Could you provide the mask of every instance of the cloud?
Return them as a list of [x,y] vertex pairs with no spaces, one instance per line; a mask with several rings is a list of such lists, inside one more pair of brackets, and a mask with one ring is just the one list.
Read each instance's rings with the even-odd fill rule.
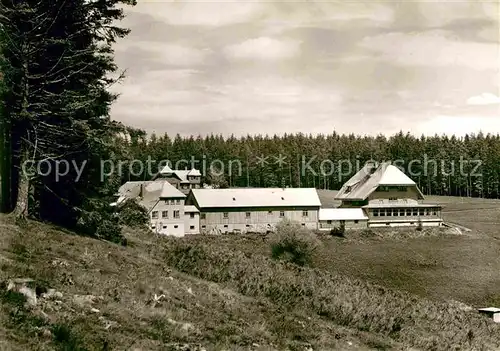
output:
[[216,2],[199,0],[195,1],[187,1],[183,2],[177,1],[153,0],[140,2],[129,11],[150,15],[159,20],[171,25],[201,26],[214,27],[247,22],[251,22],[255,15],[261,12],[266,5],[258,2],[250,2],[220,1]]
[[500,97],[490,93],[483,93],[483,94],[476,96],[471,97],[467,100],[467,104],[470,105],[495,105],[500,104]]
[[225,53],[230,57],[236,59],[250,59],[273,60],[277,60],[291,58],[297,55],[300,51],[300,42],[292,40],[279,40],[267,37],[249,39],[239,44],[232,45],[225,48]]
[[499,57],[498,44],[489,43],[467,42],[456,41],[448,32],[440,30],[422,32],[420,33],[392,33],[373,36],[365,38],[361,41],[360,46],[381,54],[381,58],[387,61],[404,65],[427,66],[460,66],[469,67],[478,70],[497,70]]

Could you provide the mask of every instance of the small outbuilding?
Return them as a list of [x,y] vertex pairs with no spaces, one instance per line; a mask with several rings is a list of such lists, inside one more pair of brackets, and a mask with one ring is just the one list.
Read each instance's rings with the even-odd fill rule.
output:
[[319,230],[329,230],[340,227],[342,225],[344,225],[345,229],[362,229],[367,228],[368,224],[368,218],[364,212],[362,208],[321,208],[319,211]]
[[490,307],[486,308],[482,308],[478,309],[478,312],[482,314],[484,314],[490,317],[496,323],[500,323],[500,308]]

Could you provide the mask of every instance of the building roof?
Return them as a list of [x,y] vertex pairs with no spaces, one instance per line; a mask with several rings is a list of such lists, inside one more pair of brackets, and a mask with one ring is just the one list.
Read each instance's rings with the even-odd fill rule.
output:
[[239,207],[243,208],[260,207],[320,207],[321,203],[315,188],[231,188],[229,189],[192,189],[191,193],[200,208],[230,208]]
[[201,174],[199,170],[192,168],[194,169],[188,170],[172,170],[167,164],[159,173],[162,175],[167,175],[172,174],[176,176],[182,181],[189,182],[188,179],[188,175],[191,176],[201,176]]
[[364,212],[361,208],[321,208],[319,211],[319,221],[331,220],[335,221],[340,220],[368,220],[368,218]]
[[485,312],[495,313],[499,313],[500,312],[500,308],[492,307],[488,307],[486,308],[482,308],[478,309],[478,311]]
[[196,206],[191,205],[188,205],[184,206],[184,212],[187,213],[196,213],[200,211],[196,208]]
[[160,172],[160,174],[170,174],[174,173],[174,172],[167,164]]
[[[120,187],[117,194],[119,197],[115,204],[119,204],[127,199],[137,199],[139,203],[149,211],[156,205],[161,198],[181,198],[186,196],[181,192],[165,180],[157,180],[153,181],[135,181],[127,182]],[[142,187],[142,197],[141,194],[141,185]]]
[[194,169],[191,169],[188,173],[189,176],[200,176],[201,178],[201,174],[199,170],[192,168]]
[[413,186],[416,188],[420,198],[423,199],[423,195],[416,185],[417,184],[395,166],[391,165],[390,162],[384,162],[379,165],[368,163],[358,172],[345,183],[336,195],[335,199],[342,200],[364,200],[381,185],[390,186]]

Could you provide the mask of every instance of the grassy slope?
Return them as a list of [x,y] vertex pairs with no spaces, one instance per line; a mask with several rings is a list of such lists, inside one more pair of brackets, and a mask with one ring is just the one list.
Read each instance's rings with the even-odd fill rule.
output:
[[[322,267],[332,271],[381,283],[387,286],[405,290],[432,298],[455,299],[480,307],[493,304],[500,304],[500,209],[500,200],[430,196],[424,200],[429,203],[438,203],[444,205],[443,214],[445,220],[461,224],[473,230],[461,236],[447,236],[397,240],[381,240],[377,237],[360,240],[356,237],[351,240],[331,239],[325,245],[326,254],[322,258]],[[324,207],[338,204],[334,201],[335,191],[318,191]]]
[[[395,342],[372,333],[342,327],[307,310],[295,309],[273,303],[263,296],[246,296],[227,286],[200,279],[173,269],[166,264],[161,242],[143,233],[129,233],[129,247],[122,247],[108,243],[72,235],[43,224],[32,223],[24,230],[20,230],[6,217],[0,217],[0,238],[1,280],[17,277],[32,277],[47,287],[54,288],[63,293],[63,297],[56,300],[39,299],[38,305],[32,312],[16,307],[14,299],[2,292],[2,311],[0,315],[0,350],[78,350],[77,345],[83,345],[89,350],[103,350],[106,342],[110,350],[161,350],[178,349],[177,343],[195,345],[203,345],[206,349],[257,350],[288,349],[305,351],[310,343],[314,349],[367,350],[379,348],[400,349]],[[83,303],[78,295],[103,296],[92,303]],[[154,294],[165,296],[156,307],[151,304]],[[52,330],[52,336],[43,335],[43,329]],[[55,333],[54,326],[62,326],[61,331]],[[91,308],[99,309],[99,313],[92,313]],[[57,335],[62,341],[53,342]]]
[[[305,349],[308,342],[316,349],[362,350],[375,348],[400,349],[402,344],[447,349],[454,344],[468,350],[480,340],[498,342],[499,328],[477,318],[475,313],[466,314],[457,307],[417,299],[357,282],[357,278],[431,298],[460,300],[475,305],[492,304],[499,296],[499,245],[496,221],[500,202],[465,199],[432,198],[427,201],[446,203],[445,218],[474,229],[469,235],[390,239],[373,236],[366,237],[350,234],[346,239],[323,237],[322,248],[314,258],[320,273],[300,272],[274,265],[259,255],[268,256],[269,244],[260,238],[234,237],[190,238],[181,240],[158,240],[140,233],[129,233],[130,245],[126,248],[86,238],[77,237],[42,224],[30,223],[30,227],[21,231],[5,217],[0,217],[0,244],[1,280],[16,277],[33,277],[62,292],[61,302],[43,301],[35,313],[45,312],[41,322],[30,317],[21,322],[27,329],[19,331],[12,323],[12,303],[3,298],[0,320],[0,340],[7,340],[7,347],[0,343],[0,350],[54,349],[54,338],[36,335],[35,324],[67,325],[88,349],[101,350],[105,339],[113,350],[141,350],[169,349],[165,345],[171,343],[201,344],[208,349],[247,349],[256,342],[263,349]],[[101,312],[89,313],[91,306],[80,306],[73,301],[75,294],[101,295],[105,299],[92,305]],[[159,306],[153,307],[150,302],[155,293],[167,296]],[[331,201],[332,193],[320,192],[323,201]],[[412,316],[419,327],[407,323],[408,314]],[[197,247],[199,258],[187,249]],[[72,338],[66,335],[63,339],[69,344]]]

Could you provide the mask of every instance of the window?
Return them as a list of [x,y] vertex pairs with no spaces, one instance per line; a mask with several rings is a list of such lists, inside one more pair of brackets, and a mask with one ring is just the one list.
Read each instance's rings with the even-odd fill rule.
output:
[[386,216],[392,216],[392,210],[391,209],[387,209],[386,212]]
[[423,216],[425,212],[424,213],[424,209],[419,209],[419,215],[422,216]]
[[302,223],[302,226],[305,227],[305,223]]
[[180,212],[181,211],[178,210],[174,211],[174,218],[180,218]]
[[200,216],[201,219],[206,219],[206,214],[205,213],[201,213]]
[[394,209],[393,211],[393,215],[396,216],[398,216],[399,212],[397,209]]
[[248,220],[251,216],[251,213],[250,212],[246,212],[246,217]]
[[190,213],[190,218],[195,218],[195,214],[194,213]]
[[430,210],[428,207],[426,210],[426,215],[429,216],[430,214]]
[[436,216],[437,215],[437,211],[435,210],[433,210],[433,215]]
[[151,225],[151,229],[155,229],[157,227],[154,225],[155,224]]
[[167,225],[163,225],[163,229],[167,229]]
[[327,224],[332,224],[332,220],[327,220]]
[[405,216],[405,210],[404,209],[400,209],[399,212],[399,216]]
[[418,216],[418,209],[414,208],[413,211],[413,216]]
[[224,228],[228,228],[228,225],[224,225]]
[[280,218],[284,218],[285,216],[285,212],[284,211],[280,211]]
[[168,211],[162,211],[162,218],[168,218]]
[[177,205],[180,205],[181,201],[180,199],[177,199],[176,202]]
[[354,220],[355,225],[356,224],[359,223],[359,220]]
[[158,217],[158,211],[152,211],[152,219],[157,219]]
[[174,228],[177,229],[178,227],[178,225],[174,225]]
[[304,210],[302,214],[303,217],[308,217],[308,211],[306,210]]
[[206,229],[206,225],[202,225],[202,229]]
[[228,217],[228,212],[224,212],[223,214],[223,218],[227,219]]
[[397,198],[393,197],[391,197],[390,196],[389,201],[397,201]]
[[247,228],[249,228],[251,226],[247,224],[246,227]]
[[373,212],[373,216],[378,217],[379,215],[379,210],[378,209],[374,209]]
[[273,213],[273,211],[268,211],[268,215],[272,215]]
[[194,224],[193,226],[192,224],[190,227],[190,230],[194,230],[195,228]]
[[386,209],[380,209],[380,216],[383,217],[386,215],[385,210]]

